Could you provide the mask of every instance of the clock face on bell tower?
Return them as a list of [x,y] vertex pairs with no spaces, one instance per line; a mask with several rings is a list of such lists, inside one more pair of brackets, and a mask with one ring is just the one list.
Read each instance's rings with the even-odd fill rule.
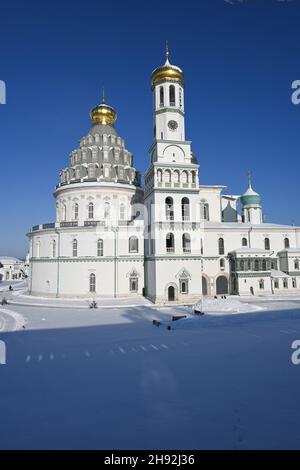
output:
[[178,128],[178,124],[175,120],[171,120],[168,122],[168,126],[170,130],[174,131]]

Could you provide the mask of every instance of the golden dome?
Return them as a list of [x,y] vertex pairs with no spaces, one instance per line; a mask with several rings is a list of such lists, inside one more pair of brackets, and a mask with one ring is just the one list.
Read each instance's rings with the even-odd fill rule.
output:
[[178,67],[171,64],[170,63],[168,57],[169,57],[169,53],[168,46],[166,46],[166,61],[164,65],[159,67],[154,70],[152,74],[151,81],[152,86],[153,86],[157,83],[162,80],[172,80],[179,81],[183,86],[184,82],[184,76],[182,70]]
[[90,113],[91,120],[96,124],[111,125],[113,125],[117,118],[117,115],[114,109],[110,106],[109,106],[105,103],[105,99],[103,98],[101,104],[93,108]]

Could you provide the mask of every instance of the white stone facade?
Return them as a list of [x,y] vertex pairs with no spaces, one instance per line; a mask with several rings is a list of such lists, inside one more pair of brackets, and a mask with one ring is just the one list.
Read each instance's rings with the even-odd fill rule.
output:
[[30,242],[30,294],[52,297],[132,297],[144,295],[156,303],[194,303],[203,295],[251,295],[300,293],[300,228],[264,223],[260,197],[252,188],[250,176],[247,191],[241,195],[224,195],[225,186],[199,184],[200,177],[198,162],[191,149],[191,142],[185,140],[184,86],[183,71],[167,62],[153,72],[152,80],[154,140],[150,150],[150,165],[145,175],[144,191],[140,186],[139,173],[132,167],[133,161],[131,153],[126,150],[124,140],[117,136],[114,126],[114,110],[104,104],[95,109],[101,119],[104,107],[110,112],[111,122],[95,122],[87,136],[81,139],[80,147],[70,154],[70,165],[61,172],[60,182],[55,191],[56,207],[56,223],[34,226],[29,234]]

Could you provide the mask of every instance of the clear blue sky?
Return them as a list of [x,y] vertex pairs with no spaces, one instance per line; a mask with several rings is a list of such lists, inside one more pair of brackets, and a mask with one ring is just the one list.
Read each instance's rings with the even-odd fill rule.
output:
[[53,190],[58,181],[59,170],[67,165],[69,152],[77,147],[80,138],[89,131],[89,110],[99,102],[104,84],[108,101],[118,112],[117,130],[134,156],[136,167],[144,172],[149,162],[148,150],[152,141],[152,119],[150,77],[152,70],[163,62],[165,39],[170,40],[170,61],[184,69],[186,80],[186,137],[193,141],[193,149],[201,165],[201,184],[227,184],[229,194],[239,194],[246,189],[246,171],[252,169],[255,189],[260,192],[267,221],[300,225],[299,183],[300,179],[299,147],[300,107],[291,103],[291,83],[300,77],[299,45],[300,41],[300,1],[254,0],[228,2],[224,0],[168,1],[66,1],[2,0],[0,8],[0,78],[7,84],[7,105],[0,105],[1,158],[0,255],[25,256],[27,248],[26,230],[32,225],[54,221],[55,209]]

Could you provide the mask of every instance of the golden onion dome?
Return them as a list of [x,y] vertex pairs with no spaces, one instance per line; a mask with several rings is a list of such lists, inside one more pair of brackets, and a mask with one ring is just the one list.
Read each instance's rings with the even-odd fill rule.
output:
[[184,75],[182,70],[178,67],[169,63],[169,55],[168,44],[166,47],[166,61],[164,65],[159,67],[154,70],[152,74],[151,81],[152,86],[155,86],[159,81],[164,80],[174,80],[180,82],[183,87],[184,83]]
[[93,124],[113,125],[117,118],[117,114],[114,109],[110,106],[106,104],[104,97],[103,96],[102,102],[101,104],[93,108],[90,113],[91,120],[95,123]]

